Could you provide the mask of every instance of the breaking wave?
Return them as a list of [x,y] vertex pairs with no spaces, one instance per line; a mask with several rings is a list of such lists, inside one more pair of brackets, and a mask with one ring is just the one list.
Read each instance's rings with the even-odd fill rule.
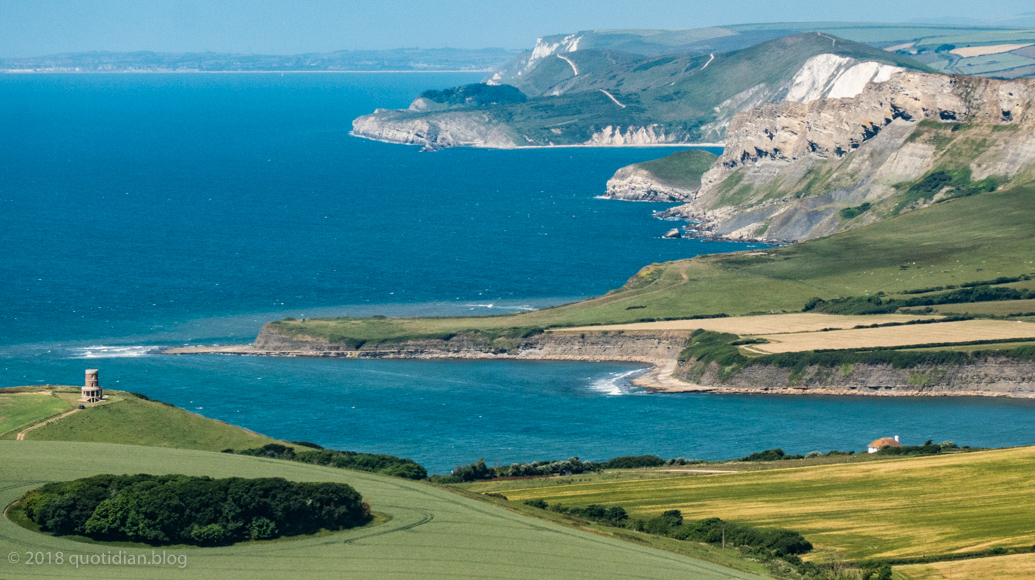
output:
[[598,379],[589,384],[589,389],[603,394],[609,396],[617,396],[630,394],[632,390],[630,379],[643,373],[646,369],[636,369],[631,371],[610,373],[609,375]]
[[110,346],[96,345],[71,349],[72,354],[71,358],[80,359],[125,358],[146,356],[157,352],[161,348],[154,346]]

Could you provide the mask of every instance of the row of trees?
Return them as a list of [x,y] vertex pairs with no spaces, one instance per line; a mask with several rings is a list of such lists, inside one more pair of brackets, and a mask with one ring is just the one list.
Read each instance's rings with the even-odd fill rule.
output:
[[353,487],[339,483],[298,483],[279,478],[242,479],[236,478],[218,479],[180,475],[100,475],[68,482],[51,483],[29,492],[20,500],[25,514],[44,531],[59,535],[80,535],[103,541],[132,541],[155,545],[186,544],[210,546],[312,533],[322,529],[341,530],[365,524],[371,519],[369,507]]
[[223,452],[251,456],[272,458],[326,466],[370,472],[416,480],[426,479],[428,475],[425,468],[412,460],[388,455],[329,450],[312,443],[302,442],[292,442],[298,445],[311,448],[303,451],[296,451],[294,448],[278,444],[269,444],[262,447],[238,451],[228,449]]
[[695,521],[685,520],[680,510],[668,510],[658,516],[643,518],[631,517],[622,506],[589,505],[584,507],[566,506],[562,504],[551,504],[541,499],[525,500],[526,505],[592,521],[602,524],[685,541],[697,542],[738,549],[750,558],[765,562],[778,559],[791,565],[797,570],[797,577],[809,580],[892,580],[892,568],[887,562],[861,562],[851,569],[837,570],[830,566],[825,566],[803,561],[799,556],[813,550],[813,545],[799,533],[791,530],[776,528],[761,528],[741,523],[727,521],[714,517]]
[[589,472],[598,472],[604,469],[631,469],[672,465],[684,465],[700,463],[700,460],[688,460],[681,458],[666,460],[654,455],[617,457],[605,462],[583,462],[577,456],[561,461],[543,461],[527,463],[516,463],[506,466],[488,467],[483,458],[471,464],[456,466],[448,476],[432,478],[435,483],[458,483],[506,477],[518,477],[556,475],[576,475]]
[[899,309],[926,306],[1001,301],[1025,300],[1035,298],[1035,290],[985,285],[962,288],[929,296],[899,299],[883,297],[879,295],[836,298],[827,300],[816,297],[809,300],[803,308],[805,312],[813,311],[822,313],[852,315],[894,313]]
[[662,515],[648,518],[634,518],[629,516],[623,507],[594,505],[582,507],[571,507],[560,504],[551,505],[540,499],[526,501],[525,505],[583,518],[605,524],[673,538],[681,540],[733,546],[746,546],[769,550],[778,557],[803,554],[812,550],[813,546],[800,533],[783,529],[765,529],[722,520],[714,517],[696,521],[686,521],[679,510],[665,511]]

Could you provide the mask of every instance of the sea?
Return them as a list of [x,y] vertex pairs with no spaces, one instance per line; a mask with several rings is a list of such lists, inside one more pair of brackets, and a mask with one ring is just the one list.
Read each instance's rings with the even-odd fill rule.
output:
[[483,458],[489,465],[573,457],[591,460],[643,454],[716,460],[779,447],[790,453],[862,449],[875,438],[897,434],[908,444],[947,440],[973,446],[1035,445],[1034,401],[982,398],[887,398],[677,394],[649,394],[630,382],[646,369],[640,364],[536,361],[381,361],[158,354],[167,345],[250,343],[264,322],[281,318],[356,315],[478,315],[534,309],[597,295],[619,286],[648,263],[759,247],[755,245],[660,237],[677,224],[651,217],[671,205],[600,200],[608,178],[621,166],[671,153],[662,148],[567,148],[509,151],[454,149],[433,152],[350,137],[351,119],[380,107],[403,108],[423,90],[477,82],[480,73],[264,74],[0,74],[0,386],[81,383],[85,368],[98,368],[104,387],[129,390],[274,437],[314,442],[328,447],[411,457],[437,473]]

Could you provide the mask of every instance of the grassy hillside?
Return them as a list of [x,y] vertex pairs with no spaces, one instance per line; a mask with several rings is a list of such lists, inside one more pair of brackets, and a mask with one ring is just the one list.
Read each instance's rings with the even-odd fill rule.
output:
[[354,318],[291,320],[270,323],[279,332],[337,342],[392,341],[423,337],[443,337],[472,328],[492,336],[505,335],[518,336],[535,327],[572,326],[723,314],[732,316],[775,311],[800,312],[812,296],[826,299],[884,294],[905,298],[905,292],[1035,273],[1035,231],[1031,227],[1031,208],[1035,206],[1035,189],[1026,187],[951,201],[889,219],[867,227],[785,247],[723,255],[712,255],[644,267],[621,288],[600,297],[568,305],[521,314],[467,318]]
[[32,425],[72,409],[73,405],[68,399],[55,395],[50,389],[35,389],[31,390],[13,389],[0,390],[0,438],[7,439],[14,439],[17,433]]
[[701,150],[690,150],[677,152],[659,159],[636,164],[630,166],[648,171],[656,179],[665,184],[686,189],[693,189],[700,186],[702,176],[716,160],[717,156],[709,152]]
[[[118,391],[105,390],[106,402],[77,412],[61,419],[27,432],[24,439],[32,441],[71,441],[127,444],[211,451],[219,451],[227,448],[244,449],[260,446],[278,441],[235,426],[201,416],[167,404],[140,398],[132,394]],[[6,397],[28,397],[32,395],[6,395]]]
[[[551,87],[550,92],[560,91],[561,95],[532,99],[523,104],[505,106],[493,112],[495,118],[537,142],[583,142],[606,125],[641,126],[656,124],[670,134],[686,133],[688,141],[717,139],[720,135],[701,131],[702,127],[729,113],[727,100],[758,85],[776,87],[788,82],[810,57],[827,53],[918,69],[923,67],[905,57],[849,41],[832,42],[829,36],[806,34],[777,39],[736,52],[714,55],[669,55],[637,60],[620,66],[595,67],[593,51],[580,51],[564,55],[581,68],[575,77],[568,68],[565,79]],[[548,75],[552,81],[557,73],[554,68],[568,66],[563,60],[548,59],[527,74],[531,83],[537,75]],[[599,89],[609,90],[625,107],[619,107]]]
[[[949,199],[972,196],[1035,182],[1035,158],[1024,155],[1033,126],[1019,110],[1012,113],[1020,120],[1014,124],[994,124],[975,114],[987,105],[978,100],[969,103],[971,114],[959,122],[926,119],[911,125],[902,124],[885,128],[883,137],[871,139],[842,156],[802,154],[789,163],[765,167],[751,161],[718,176],[714,184],[701,191],[688,205],[673,211],[678,216],[693,212],[721,210],[704,228],[715,235],[739,231],[761,240],[802,240],[862,226]],[[731,142],[716,168],[722,168],[757,150],[749,137],[746,145]],[[982,86],[957,91],[957,95],[982,94]],[[901,172],[901,159],[909,159],[915,168]],[[966,78],[955,81],[955,87],[968,87]]]
[[[356,472],[274,460],[199,451],[78,442],[1,441],[0,446],[0,505],[6,506],[45,481],[69,480],[101,473],[177,473],[218,477],[283,477],[295,481],[327,481],[348,483],[360,492],[376,512],[388,513],[392,520],[378,526],[300,540],[219,548],[168,548],[167,553],[187,556],[187,566],[182,570],[174,566],[123,567],[115,566],[26,565],[26,552],[35,551],[91,556],[115,552],[111,546],[78,543],[29,531],[4,518],[0,520],[0,552],[19,554],[20,563],[3,562],[0,574],[5,578],[46,577],[61,578],[198,578],[241,579],[297,577],[314,578],[529,578],[599,578],[605,576],[651,578],[758,578],[750,574],[521,516],[426,484]],[[124,547],[124,553],[151,555],[151,549]]]
[[782,100],[794,76],[810,58],[822,54],[835,54],[864,61],[874,61],[919,70],[928,70],[910,58],[850,41],[813,33],[781,38],[734,52],[712,54],[674,54],[647,57],[599,49],[588,49],[542,58],[520,76],[519,88],[534,97],[525,102],[482,107],[476,106],[450,109],[448,113],[403,110],[378,112],[372,116],[380,123],[406,123],[414,120],[435,122],[436,116],[447,113],[454,120],[458,112],[469,111],[464,120],[480,125],[505,127],[517,145],[581,144],[608,128],[650,127],[681,142],[715,141],[723,136],[725,123],[743,104],[745,91],[764,100]]
[[[757,525],[781,527],[799,531],[819,549],[807,558],[827,562],[836,554],[847,559],[916,557],[984,550],[996,547],[1027,549],[1035,540],[1035,491],[1028,475],[1035,466],[1035,448],[1027,447],[973,453],[740,473],[547,486],[502,491],[511,502],[538,499],[574,506],[621,505],[633,515],[658,515],[668,509],[680,509],[686,517],[696,519],[715,517]],[[497,491],[491,482],[478,485],[479,492]]]
[[[1035,41],[1035,32],[1028,23],[1015,24],[1004,22],[1002,27],[980,26],[976,27],[917,24],[818,22],[749,24],[691,29],[644,30],[640,29],[595,30],[542,37],[540,45],[560,45],[564,51],[575,42],[577,50],[594,49],[648,56],[675,54],[707,54],[740,50],[784,36],[810,32],[820,32],[909,56],[942,72],[969,74],[984,74],[1007,77],[1024,76],[1035,73],[1025,68],[1035,64],[1035,53],[1022,47]],[[525,80],[516,74],[528,60],[527,52],[501,71],[500,82],[520,84]],[[967,48],[984,48],[988,50],[1008,50],[996,53],[990,64],[979,57],[970,57]]]

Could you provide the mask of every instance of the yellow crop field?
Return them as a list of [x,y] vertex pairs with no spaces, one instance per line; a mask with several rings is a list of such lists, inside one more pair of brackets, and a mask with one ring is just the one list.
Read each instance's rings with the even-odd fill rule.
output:
[[1005,44],[986,46],[978,46],[957,48],[949,52],[965,58],[990,55],[1005,53],[1015,50],[1032,46],[1029,42],[1028,44]]
[[1035,338],[1035,324],[1019,321],[989,320],[967,320],[963,321],[916,325],[803,333],[762,335],[770,343],[751,346],[760,352],[774,353],[797,352],[822,349],[854,349],[940,343],[958,343],[985,340],[1028,339]]
[[911,565],[896,567],[895,571],[912,580],[981,580],[993,578],[997,580],[1027,580],[1035,576],[1035,554],[1018,554],[1012,555],[958,561]]
[[[1035,446],[970,453],[689,477],[582,483],[513,489],[501,482],[498,492],[512,501],[538,499],[580,508],[591,504],[623,506],[632,516],[654,516],[676,508],[688,519],[715,517],[762,526],[782,527],[800,532],[818,548],[806,558],[824,562],[836,556],[851,559],[913,557],[982,550],[1031,546],[1035,541],[1035,484],[1030,475],[1035,467]],[[498,491],[487,483],[481,491]]]
[[744,316],[722,318],[676,320],[554,329],[550,332],[646,331],[693,331],[698,329],[742,335],[763,335],[781,333],[813,332],[828,328],[849,329],[859,325],[898,323],[938,317],[894,314],[857,316],[814,313],[793,313],[787,314]]

